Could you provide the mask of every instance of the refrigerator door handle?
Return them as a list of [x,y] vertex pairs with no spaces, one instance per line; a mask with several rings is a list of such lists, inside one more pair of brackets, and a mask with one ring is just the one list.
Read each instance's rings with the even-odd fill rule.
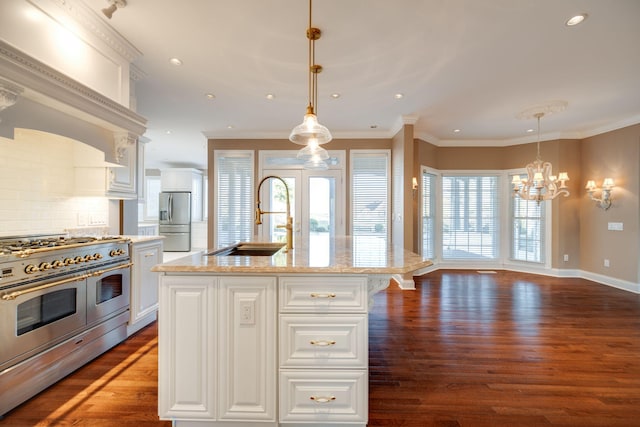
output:
[[169,194],[168,203],[168,219],[171,223],[173,219],[172,216],[172,212],[173,198],[173,194]]

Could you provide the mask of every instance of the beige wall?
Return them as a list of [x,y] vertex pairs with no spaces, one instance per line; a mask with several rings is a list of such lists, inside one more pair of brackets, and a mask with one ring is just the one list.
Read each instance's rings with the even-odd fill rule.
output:
[[[258,150],[296,150],[302,148],[301,146],[294,144],[287,140],[279,139],[208,139],[208,169],[207,173],[209,182],[213,183],[215,179],[215,171],[214,150],[254,150],[256,185],[258,184]],[[348,165],[350,161],[350,149],[392,149],[392,144],[391,139],[334,139],[330,142],[322,146],[327,150],[345,150],[346,154],[345,163]],[[209,184],[209,196],[208,213],[209,223],[207,236],[209,247],[213,247],[214,240],[213,231],[215,227],[215,198],[213,192],[214,186]],[[346,216],[345,221],[346,225],[350,223],[350,192],[346,190],[345,199],[345,210]],[[345,180],[345,188],[350,188],[350,176],[346,173]]]
[[[561,197],[552,203],[552,268],[581,270],[634,283],[640,282],[640,209],[639,205],[640,185],[640,125],[636,125],[581,140],[556,140],[541,142],[541,156],[552,163],[556,172],[567,171],[571,179],[568,184],[571,195],[567,198]],[[404,244],[419,248],[419,239],[417,235],[418,207],[412,196],[410,177],[418,176],[421,164],[439,170],[504,170],[521,168],[536,158],[536,143],[503,147],[438,147],[422,140],[406,141],[410,133],[406,128],[392,139],[335,140],[323,147],[329,150],[346,150],[348,165],[350,149],[391,149],[397,162],[396,155],[402,158],[403,166],[397,163],[393,168],[396,181],[402,174],[403,207],[412,213],[405,216]],[[285,140],[209,140],[209,178],[211,183],[214,178],[213,149],[291,150],[297,148]],[[607,211],[598,208],[589,200],[584,188],[587,179],[594,179],[599,185],[605,177],[613,177],[617,184],[613,192],[613,206]],[[607,222],[623,222],[624,232],[607,231]],[[611,260],[609,269],[602,266],[605,258]],[[209,218],[213,218],[213,204],[209,204]],[[213,224],[209,228],[209,238],[211,243]],[[564,254],[570,255],[567,263],[563,259]]]
[[[577,269],[636,283],[640,281],[640,237],[639,233],[640,219],[638,197],[640,193],[640,124],[582,140],[562,140],[541,142],[541,154],[544,160],[549,161],[556,167],[555,172],[567,171],[571,179],[568,184],[571,195],[567,198],[561,197],[552,204],[552,267],[559,269]],[[503,170],[521,168],[536,157],[536,143],[502,147],[453,148],[437,147],[427,142],[419,141],[416,156],[420,164],[440,170]],[[597,208],[587,195],[584,187],[588,179],[595,179],[599,185],[605,177],[614,177],[617,185],[613,192],[614,205],[607,211]],[[606,230],[608,222],[623,222],[624,232]],[[604,259],[610,259],[610,268],[604,267]],[[569,255],[569,262],[564,261],[564,254]]]
[[[609,177],[614,178],[616,185],[612,193],[613,206],[606,211],[595,206],[594,202],[589,199],[585,189],[581,188],[580,207],[580,266],[582,270],[636,283],[640,282],[639,264],[640,260],[640,237],[639,232],[640,214],[638,197],[640,193],[640,124],[588,138],[581,142],[582,188],[587,179],[594,179],[599,186],[604,178]],[[610,231],[606,228],[609,222],[623,222],[624,231]],[[604,259],[610,259],[610,268],[604,267]]]

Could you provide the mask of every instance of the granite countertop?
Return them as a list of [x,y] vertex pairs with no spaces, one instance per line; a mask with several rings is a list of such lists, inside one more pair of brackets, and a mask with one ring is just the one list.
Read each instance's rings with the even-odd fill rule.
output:
[[154,266],[151,271],[173,273],[180,272],[203,273],[207,272],[218,273],[259,273],[284,274],[288,273],[361,274],[406,274],[432,265],[431,261],[423,258],[419,255],[399,247],[385,245],[382,239],[369,236],[344,236],[333,239],[317,239],[286,252],[282,249],[271,256],[206,256],[207,251],[196,253],[165,263]]
[[138,243],[150,241],[160,240],[165,238],[164,236],[156,235],[124,235],[121,237],[131,240],[131,243]]

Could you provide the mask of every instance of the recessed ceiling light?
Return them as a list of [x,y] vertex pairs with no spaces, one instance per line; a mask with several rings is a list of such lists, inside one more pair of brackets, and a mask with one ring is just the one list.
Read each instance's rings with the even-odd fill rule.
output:
[[271,100],[273,100],[275,97],[275,95],[271,93],[270,93],[266,95],[266,99]]
[[462,130],[458,129],[454,129],[453,131],[454,133],[458,133]]
[[170,58],[169,61],[172,65],[178,66],[182,65],[182,61],[180,59],[176,58]]
[[394,96],[395,99],[402,99],[404,96],[404,94],[400,93],[396,93]]
[[335,99],[340,98],[341,94],[340,96],[340,93],[332,93],[331,96],[331,98]]
[[567,20],[565,24],[567,26],[575,26],[583,22],[588,16],[588,14],[584,13],[582,14],[576,15]]
[[531,133],[534,132],[534,129],[527,129],[526,131],[527,133]]
[[206,93],[205,96],[207,99],[211,100],[215,98],[215,95],[212,93]]
[[229,125],[228,124],[227,129],[232,129],[235,127],[233,125]]
[[165,133],[168,135],[170,135],[172,133],[171,130],[167,130]]
[[369,128],[373,129],[376,129],[378,126],[374,124],[369,126],[371,127]]

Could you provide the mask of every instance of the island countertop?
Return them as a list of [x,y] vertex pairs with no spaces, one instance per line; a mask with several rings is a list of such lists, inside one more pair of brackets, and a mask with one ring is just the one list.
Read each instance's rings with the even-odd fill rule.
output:
[[431,261],[417,254],[400,247],[384,244],[382,239],[368,236],[343,236],[328,240],[299,245],[287,253],[283,248],[271,256],[206,256],[211,251],[204,251],[154,266],[151,271],[170,273],[259,273],[282,274],[299,273],[334,274],[366,274],[405,275],[432,265]]

